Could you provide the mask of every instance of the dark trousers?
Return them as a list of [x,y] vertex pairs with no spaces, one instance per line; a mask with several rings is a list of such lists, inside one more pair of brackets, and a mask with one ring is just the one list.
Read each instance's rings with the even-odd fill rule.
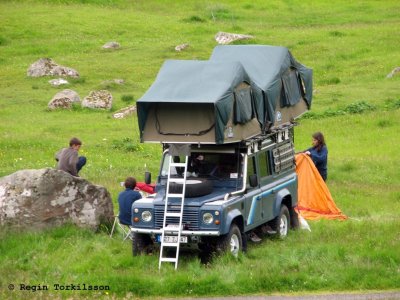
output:
[[78,159],[77,168],[77,172],[79,172],[86,163],[86,157],[82,156],[81,155]]

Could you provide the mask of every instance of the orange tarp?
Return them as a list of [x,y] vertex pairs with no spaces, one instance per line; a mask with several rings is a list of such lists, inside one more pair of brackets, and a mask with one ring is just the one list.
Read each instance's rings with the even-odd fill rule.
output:
[[308,155],[302,153],[296,155],[296,172],[298,176],[298,202],[297,211],[304,219],[313,220],[322,218],[329,219],[339,219],[343,220],[347,218],[336,205],[326,184],[320,175],[312,160]]

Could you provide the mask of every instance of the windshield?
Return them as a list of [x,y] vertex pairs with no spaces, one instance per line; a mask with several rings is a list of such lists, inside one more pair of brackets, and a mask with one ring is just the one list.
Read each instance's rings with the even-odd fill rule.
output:
[[[234,153],[207,153],[195,152],[197,153],[192,153],[188,159],[187,170],[187,177],[201,177],[223,179],[236,179],[242,177],[242,155],[238,155]],[[170,155],[167,151],[164,155],[160,176],[164,177],[168,176],[169,163],[170,159]],[[172,167],[170,176],[183,176],[184,168],[182,167]],[[185,162],[186,158],[185,156],[173,156],[173,162]]]

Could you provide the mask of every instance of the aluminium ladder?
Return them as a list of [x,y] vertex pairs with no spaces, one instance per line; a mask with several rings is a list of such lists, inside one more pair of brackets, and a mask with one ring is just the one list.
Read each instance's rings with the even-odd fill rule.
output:
[[[186,185],[187,167],[189,158],[187,155],[184,163],[178,162],[173,162],[172,154],[169,159],[168,178],[166,189],[165,204],[163,223],[161,238],[159,265],[160,270],[162,262],[170,262],[175,264],[175,269],[177,269],[178,263],[182,225],[184,204]],[[180,212],[172,211],[169,207],[171,197],[180,199]],[[175,178],[171,177],[171,168],[183,168],[183,178]],[[170,193],[170,183],[175,183],[182,184],[182,189],[181,193]],[[163,255],[165,250],[169,248],[175,249],[175,255],[169,257]],[[166,232],[171,233],[174,238],[174,241],[164,241],[166,236]],[[165,254],[169,255],[167,250]],[[167,217],[169,222],[167,224]]]

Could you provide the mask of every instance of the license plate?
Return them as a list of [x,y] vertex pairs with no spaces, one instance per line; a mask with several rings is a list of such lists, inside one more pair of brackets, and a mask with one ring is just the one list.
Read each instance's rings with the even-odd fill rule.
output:
[[[167,243],[176,243],[178,239],[178,236],[164,236],[164,242]],[[180,239],[180,243],[187,243],[188,241],[188,237],[186,236],[181,236]],[[161,236],[160,235],[158,239],[159,241],[161,240]]]

